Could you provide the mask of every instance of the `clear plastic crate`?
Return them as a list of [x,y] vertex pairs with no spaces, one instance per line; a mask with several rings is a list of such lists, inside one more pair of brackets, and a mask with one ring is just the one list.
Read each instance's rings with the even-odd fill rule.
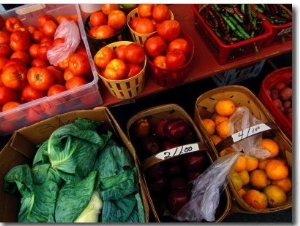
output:
[[98,80],[99,78],[96,72],[92,57],[85,32],[81,15],[79,5],[75,4],[34,4],[30,5],[26,5],[19,7],[0,13],[0,14],[4,19],[8,17],[18,17],[25,26],[31,24],[37,25],[37,20],[40,15],[45,14],[49,14],[55,17],[62,15],[70,16],[74,14],[78,14],[78,23],[81,36],[82,39],[88,54],[93,75],[93,80],[85,85],[48,97],[47,96],[39,99],[22,104],[15,108],[4,112],[0,112],[0,136],[4,136],[12,134],[16,130],[22,127],[30,125],[34,123],[53,116],[59,114],[75,110],[89,109],[102,104],[103,102],[98,86]]

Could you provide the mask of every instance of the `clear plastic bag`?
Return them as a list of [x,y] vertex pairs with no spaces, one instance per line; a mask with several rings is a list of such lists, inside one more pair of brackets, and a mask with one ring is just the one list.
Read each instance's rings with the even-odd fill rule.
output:
[[81,40],[80,33],[77,24],[73,21],[64,20],[58,27],[54,36],[54,39],[59,38],[64,38],[64,43],[60,43],[50,48],[47,52],[47,57],[50,64],[55,66],[69,56],[74,53],[79,44]]
[[[192,182],[193,186],[191,193],[191,197],[189,202],[181,208],[174,218],[180,221],[198,222],[204,219],[207,221],[215,221],[215,212],[220,200],[220,195],[224,188],[228,184],[227,176],[242,151],[247,155],[256,157],[262,159],[264,159],[270,156],[270,152],[259,145],[263,135],[259,132],[258,134],[251,136],[236,143],[231,147],[236,151],[221,157],[220,157],[211,165],[197,178]],[[230,131],[230,135],[255,125],[262,123],[261,121],[257,119],[252,115],[247,107],[238,107],[234,114],[229,119]]]

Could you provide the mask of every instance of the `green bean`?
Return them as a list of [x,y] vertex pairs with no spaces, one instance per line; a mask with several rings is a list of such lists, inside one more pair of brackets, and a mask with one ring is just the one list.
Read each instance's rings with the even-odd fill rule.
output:
[[234,24],[229,20],[231,19],[228,19],[225,15],[221,15],[222,17],[230,28],[233,30],[236,30],[236,28]]

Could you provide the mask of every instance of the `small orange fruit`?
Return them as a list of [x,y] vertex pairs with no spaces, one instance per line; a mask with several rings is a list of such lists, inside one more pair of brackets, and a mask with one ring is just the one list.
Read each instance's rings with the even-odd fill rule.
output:
[[234,169],[236,172],[240,172],[246,169],[246,159],[244,154],[241,154],[236,161],[234,165]]
[[215,110],[217,114],[224,116],[230,116],[236,111],[236,107],[234,102],[232,100],[228,99],[224,99],[222,100],[218,100],[218,101],[215,106]]
[[240,190],[243,186],[243,182],[241,177],[240,177],[239,173],[238,173],[234,171],[233,170],[230,174],[230,178],[236,191]]
[[223,139],[229,136],[230,135],[229,132],[229,122],[230,121],[227,120],[223,121],[216,125],[216,131],[217,135],[221,137]]
[[280,180],[272,180],[271,183],[272,185],[276,185],[282,188],[282,190],[286,193],[290,192],[292,188],[292,183],[290,178],[288,177],[285,178]]
[[287,198],[286,194],[279,186],[275,185],[269,185],[263,189],[263,193],[267,196],[268,204],[271,207],[277,207],[282,205],[286,202]]
[[260,190],[253,189],[251,189],[247,191],[246,192],[242,197],[245,202],[252,207],[256,209],[263,209],[267,208],[268,204],[267,196],[262,192],[258,191]]
[[263,170],[257,169],[253,171],[251,171],[250,176],[250,182],[251,186],[257,189],[262,189],[266,187],[266,186],[270,184],[270,180],[267,175],[265,171]]
[[215,125],[216,125],[225,120],[228,120],[228,117],[227,116],[223,116],[218,114],[215,114],[213,118],[213,119],[215,123]]
[[214,145],[217,145],[221,140],[222,142],[222,138],[215,134],[211,135],[211,140],[213,141]]
[[206,130],[207,131],[209,135],[211,135],[215,133],[215,124],[213,120],[208,118],[204,118],[203,120],[202,118],[203,125]]
[[257,169],[258,165],[258,159],[254,157],[250,156],[246,156],[246,170],[249,171],[249,172],[254,170]]
[[249,185],[250,179],[249,172],[247,170],[243,170],[238,173],[243,182],[243,186],[247,185],[248,183]]
[[228,147],[219,152],[219,156],[222,157],[223,156],[234,152],[234,149],[232,147]]
[[268,177],[272,180],[279,180],[283,179],[287,177],[289,173],[289,171],[288,167],[284,161],[277,159],[272,159],[266,164],[265,169],[266,173]]
[[264,170],[266,165],[271,159],[262,159],[264,160],[259,160],[258,165],[258,169],[260,169]]
[[264,148],[268,150],[271,154],[268,158],[273,158],[277,156],[279,152],[279,147],[277,143],[272,139],[267,138],[263,138],[265,139],[262,139],[260,145]]

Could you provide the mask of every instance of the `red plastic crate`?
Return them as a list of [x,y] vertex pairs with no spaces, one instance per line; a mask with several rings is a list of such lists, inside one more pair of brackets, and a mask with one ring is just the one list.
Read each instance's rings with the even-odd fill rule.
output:
[[292,122],[287,119],[284,115],[273,103],[267,91],[271,89],[276,83],[280,81],[285,83],[286,84],[290,84],[292,81],[292,68],[290,67],[283,67],[285,68],[278,69],[266,76],[262,83],[258,96],[260,100],[270,112],[273,115],[276,122],[291,141],[292,139]]
[[256,54],[257,51],[259,51],[265,39],[269,37],[272,33],[272,29],[266,21],[263,21],[263,33],[255,37],[232,44],[224,44],[211,28],[207,25],[203,18],[198,11],[200,5],[194,4],[192,7],[194,14],[195,26],[204,42],[220,65],[225,64],[243,58]]

